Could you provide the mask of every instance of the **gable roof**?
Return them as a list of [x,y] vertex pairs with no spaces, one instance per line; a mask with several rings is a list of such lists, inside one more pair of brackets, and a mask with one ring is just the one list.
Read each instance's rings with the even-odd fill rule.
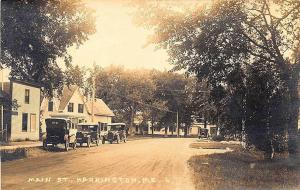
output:
[[59,106],[59,110],[64,110],[71,98],[75,92],[79,87],[75,85],[72,85],[68,86],[64,86],[62,93],[62,97],[61,97]]
[[[110,109],[104,102],[102,99],[95,98],[94,104],[93,108],[94,106],[94,114],[100,116],[110,116],[112,117],[116,115],[110,110]],[[88,114],[92,115],[92,101],[88,101],[86,104]]]

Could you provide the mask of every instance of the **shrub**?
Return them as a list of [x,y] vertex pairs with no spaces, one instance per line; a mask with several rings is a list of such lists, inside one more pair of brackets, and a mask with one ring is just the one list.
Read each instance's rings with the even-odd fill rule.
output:
[[213,136],[212,139],[214,141],[221,141],[225,140],[225,137],[222,135],[215,135],[217,136]]

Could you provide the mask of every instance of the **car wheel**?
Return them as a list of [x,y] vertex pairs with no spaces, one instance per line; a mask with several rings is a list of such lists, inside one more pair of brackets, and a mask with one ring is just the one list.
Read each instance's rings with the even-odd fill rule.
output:
[[76,147],[77,142],[75,141],[73,144],[73,149],[77,148]]
[[90,149],[91,143],[91,141],[89,137],[87,141],[87,145]]
[[47,143],[45,139],[43,142],[43,148],[46,149],[47,147]]
[[69,149],[69,141],[65,141],[65,150],[68,151]]

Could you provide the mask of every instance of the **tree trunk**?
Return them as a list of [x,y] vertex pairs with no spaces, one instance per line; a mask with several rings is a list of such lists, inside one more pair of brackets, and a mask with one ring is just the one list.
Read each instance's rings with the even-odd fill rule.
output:
[[289,156],[291,159],[300,160],[299,142],[298,131],[299,108],[299,98],[298,87],[300,68],[300,63],[297,64],[296,63],[292,69],[291,76],[291,77],[289,81],[290,104],[289,108],[290,116],[288,123],[288,146]]
[[133,109],[131,109],[131,113],[130,124],[129,132],[132,137],[134,134],[134,113]]
[[167,133],[168,127],[165,127],[165,137],[167,137]]
[[265,152],[265,159],[268,160],[273,160],[275,151],[272,139],[268,139],[269,143],[268,141],[268,146],[266,151]]

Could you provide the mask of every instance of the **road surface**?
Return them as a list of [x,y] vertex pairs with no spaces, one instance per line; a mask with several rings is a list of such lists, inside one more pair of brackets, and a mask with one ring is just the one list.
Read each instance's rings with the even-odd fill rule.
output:
[[58,190],[63,189],[95,189],[124,190],[128,189],[139,190],[190,190],[194,189],[193,185],[191,181],[191,177],[187,163],[188,159],[199,150],[189,148],[190,143],[195,142],[197,139],[187,139],[183,138],[177,139],[165,139],[150,139],[131,141],[120,144],[106,144],[99,147],[94,147],[88,148],[82,147],[66,152],[61,151],[47,152],[44,156],[13,161],[10,161],[2,163],[2,189],[6,190],[13,189],[37,189],[41,190],[52,189]]

